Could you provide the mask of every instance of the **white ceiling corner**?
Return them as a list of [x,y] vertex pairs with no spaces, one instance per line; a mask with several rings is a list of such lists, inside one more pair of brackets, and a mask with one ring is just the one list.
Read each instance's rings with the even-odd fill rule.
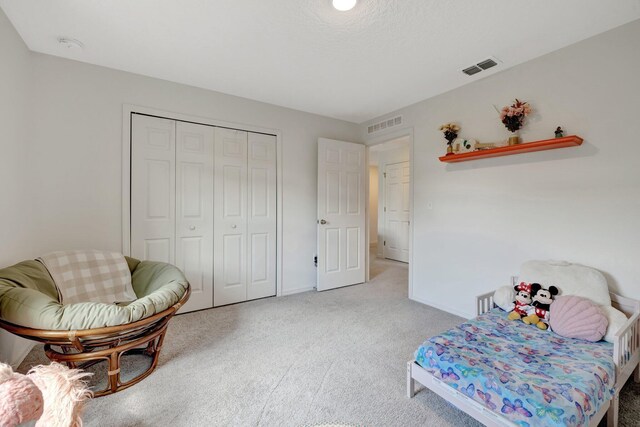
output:
[[[60,0],[54,1],[22,0],[0,0],[0,5],[31,50],[208,89],[357,123],[363,122],[444,92],[621,25],[640,18],[640,2],[636,0],[603,1],[599,0],[484,0],[361,0],[350,12],[338,12],[331,5],[331,0],[163,0]],[[465,76],[459,70],[490,56],[496,56],[503,64],[472,77]],[[56,41],[61,36],[77,39],[84,43],[84,50],[66,49]]]

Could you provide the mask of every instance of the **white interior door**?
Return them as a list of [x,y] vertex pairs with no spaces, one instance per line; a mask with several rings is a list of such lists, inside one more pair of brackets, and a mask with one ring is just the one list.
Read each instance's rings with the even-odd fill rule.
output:
[[384,257],[395,260],[409,263],[410,207],[409,193],[410,189],[410,169],[409,162],[402,162],[386,165],[384,178],[385,188],[384,192],[385,196],[384,212],[385,216],[384,239],[383,245],[384,251]]
[[134,114],[131,121],[132,141],[131,166],[131,255],[139,259],[175,263],[175,121]]
[[365,227],[365,186],[366,170],[364,145],[341,141],[319,138],[318,145],[318,248],[317,289],[319,291],[365,282],[365,256],[366,252]]
[[214,307],[243,301],[247,300],[247,160],[248,138],[247,132],[221,128],[215,128],[215,164],[214,219]]
[[247,300],[249,300],[276,295],[276,179],[276,137],[272,135],[259,134],[249,132],[248,137],[248,218],[247,236],[248,254]]
[[213,184],[214,150],[214,127],[183,122],[177,122],[176,127],[176,236],[175,265],[183,271],[191,286],[191,297],[180,311],[184,312],[213,307]]

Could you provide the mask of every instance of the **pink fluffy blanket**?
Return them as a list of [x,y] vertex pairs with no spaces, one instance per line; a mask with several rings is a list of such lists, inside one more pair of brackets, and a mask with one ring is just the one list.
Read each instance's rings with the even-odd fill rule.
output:
[[64,427],[75,427],[82,426],[81,413],[84,402],[91,397],[91,393],[84,378],[92,374],[76,369],[70,369],[60,364],[40,365],[33,368],[25,375],[14,373],[9,365],[0,363],[0,425],[11,427],[30,421],[37,420],[36,427]]

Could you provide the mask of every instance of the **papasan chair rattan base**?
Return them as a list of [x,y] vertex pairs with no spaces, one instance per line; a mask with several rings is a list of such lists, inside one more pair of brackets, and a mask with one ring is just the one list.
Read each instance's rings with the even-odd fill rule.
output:
[[[127,257],[133,280],[133,287],[139,298],[125,306],[89,303],[79,307],[63,306],[56,300],[56,291],[46,270],[35,261],[26,261],[0,271],[0,327],[18,336],[43,343],[46,356],[52,361],[66,364],[71,368],[84,369],[96,364],[106,362],[108,379],[106,387],[101,390],[94,390],[95,397],[111,394],[132,386],[150,375],[156,368],[169,321],[190,297],[190,286],[179,269],[168,264],[146,261],[140,261]],[[149,368],[131,378],[122,379],[121,370],[123,357],[131,354],[142,355],[150,358]],[[140,319],[111,326],[109,322],[115,320],[103,313],[135,317]],[[85,328],[78,326],[87,323],[95,325],[99,322],[108,326]],[[45,329],[40,326],[49,323],[54,324],[56,329]],[[85,315],[82,319],[73,318],[76,311]],[[70,317],[63,314],[67,309],[71,312]]]
[[[0,320],[0,327],[18,336],[43,343],[46,356],[53,362],[63,363],[70,367],[83,369],[103,361],[107,361],[108,371],[108,383],[105,389],[94,392],[94,398],[114,393],[125,389],[139,382],[151,374],[156,368],[169,321],[190,296],[189,286],[182,299],[176,304],[162,312],[134,323],[117,326],[85,330],[61,331],[33,329],[22,327]],[[141,354],[151,358],[151,364],[144,372],[125,382],[121,381],[121,359],[124,353],[129,354]]]

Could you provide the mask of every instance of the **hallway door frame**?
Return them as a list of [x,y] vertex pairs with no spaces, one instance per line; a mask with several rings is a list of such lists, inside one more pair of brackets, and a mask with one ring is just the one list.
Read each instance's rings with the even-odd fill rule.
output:
[[[414,233],[414,127],[408,127],[389,132],[379,136],[371,137],[365,140],[366,148],[367,175],[365,195],[366,194],[366,248],[370,247],[370,223],[369,200],[370,195],[369,176],[369,167],[370,149],[375,146],[399,139],[404,137],[408,138],[409,148],[410,182],[410,194],[409,257],[408,280],[408,297],[413,300],[413,275],[414,253],[413,249]],[[370,251],[366,251],[366,282],[370,282],[370,267],[371,269]],[[379,170],[379,174],[384,172]],[[379,192],[379,201],[381,196]]]

